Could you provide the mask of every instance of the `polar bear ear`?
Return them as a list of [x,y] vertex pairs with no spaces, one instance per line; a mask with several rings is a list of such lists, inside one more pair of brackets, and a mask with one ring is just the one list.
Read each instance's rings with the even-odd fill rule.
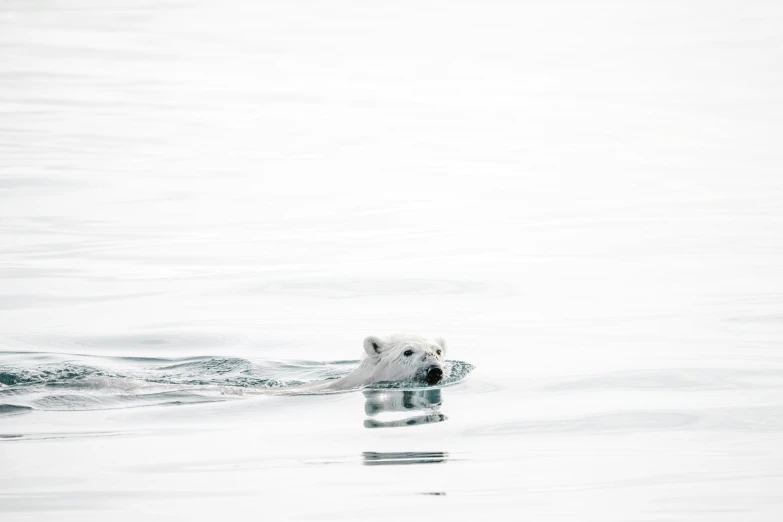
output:
[[364,348],[368,355],[373,356],[381,353],[383,347],[383,343],[379,337],[373,336],[368,336],[364,341]]
[[438,345],[442,348],[444,355],[447,350],[445,338],[439,337],[435,339]]

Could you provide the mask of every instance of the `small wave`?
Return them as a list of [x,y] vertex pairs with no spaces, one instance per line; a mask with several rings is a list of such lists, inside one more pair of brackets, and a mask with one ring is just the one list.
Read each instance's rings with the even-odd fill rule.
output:
[[[110,357],[15,352],[0,355],[0,400],[8,403],[8,412],[0,410],[1,414],[21,413],[33,410],[86,410],[124,408],[157,405],[174,405],[231,400],[249,393],[262,393],[266,390],[281,390],[313,382],[340,378],[350,373],[360,361],[336,361],[328,362],[257,360],[228,357],[155,358]],[[437,387],[448,386],[461,380],[474,367],[461,361],[450,361],[445,366],[444,379]],[[371,386],[380,389],[392,388],[399,389],[422,388],[421,384],[389,382]]]
[[11,415],[15,415],[27,413],[31,412],[33,408],[26,406],[19,406],[11,404],[0,404],[0,416]]
[[64,351],[89,350],[96,349],[127,350],[142,347],[155,347],[164,346],[168,349],[175,350],[183,349],[192,350],[208,350],[232,346],[240,343],[238,338],[215,335],[200,335],[189,333],[166,332],[162,333],[115,335],[98,335],[78,337],[56,336],[32,336],[16,338],[17,342],[25,346],[36,347],[44,346]]
[[0,369],[0,383],[7,386],[56,384],[65,381],[70,381],[78,379],[94,374],[103,374],[100,369],[66,363],[65,364],[54,366],[41,366],[32,368],[4,369]]

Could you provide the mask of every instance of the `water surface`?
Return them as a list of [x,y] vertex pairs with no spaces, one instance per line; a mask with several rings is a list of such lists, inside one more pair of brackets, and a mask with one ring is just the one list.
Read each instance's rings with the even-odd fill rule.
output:
[[[350,2],[126,2],[4,0],[0,12],[0,508],[3,520],[174,519],[276,518],[290,520],[528,518],[532,520],[658,521],[663,520],[778,521],[783,507],[783,202],[781,4],[773,2],[408,2],[385,5]],[[361,355],[364,336],[413,331],[447,338],[449,360],[476,368],[448,386],[429,389],[383,387],[329,395],[290,395],[251,392],[345,374]]]

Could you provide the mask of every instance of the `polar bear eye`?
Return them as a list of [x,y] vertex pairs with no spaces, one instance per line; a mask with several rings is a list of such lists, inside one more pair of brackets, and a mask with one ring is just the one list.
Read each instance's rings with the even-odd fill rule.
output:
[[409,349],[404,352],[405,357],[406,356],[411,356],[413,354],[413,350],[411,349]]
[[440,349],[437,350],[437,354],[439,357],[442,353],[442,350]]

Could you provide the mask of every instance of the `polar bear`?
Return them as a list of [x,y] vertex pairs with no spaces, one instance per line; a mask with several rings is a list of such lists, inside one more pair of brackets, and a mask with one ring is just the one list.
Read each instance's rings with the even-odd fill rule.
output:
[[441,338],[432,338],[409,334],[394,334],[386,337],[368,336],[363,343],[366,354],[357,368],[351,374],[336,380],[303,387],[313,390],[346,390],[385,381],[408,381],[431,385],[436,384],[442,380],[444,373],[446,346],[445,340]]

